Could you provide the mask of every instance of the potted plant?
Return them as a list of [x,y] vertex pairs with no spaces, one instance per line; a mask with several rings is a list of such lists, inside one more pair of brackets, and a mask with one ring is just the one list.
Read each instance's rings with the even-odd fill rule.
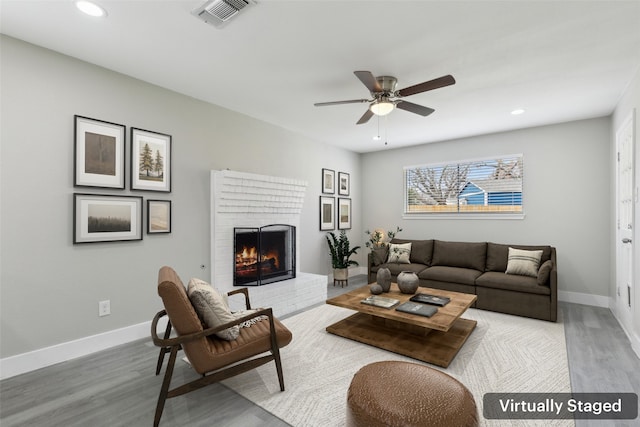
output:
[[334,280],[347,280],[348,276],[348,267],[352,265],[358,265],[358,262],[349,258],[353,255],[357,254],[357,250],[360,249],[360,246],[350,247],[350,243],[345,231],[346,230],[341,230],[339,236],[336,236],[334,232],[330,232],[325,236],[329,246]]

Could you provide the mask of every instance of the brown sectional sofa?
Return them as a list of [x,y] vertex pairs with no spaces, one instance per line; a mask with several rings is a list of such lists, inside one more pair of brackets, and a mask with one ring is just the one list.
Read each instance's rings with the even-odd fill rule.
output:
[[[369,254],[368,269],[369,284],[375,282],[378,269],[382,267],[390,268],[393,282],[401,271],[414,271],[420,279],[420,286],[473,294],[477,295],[476,308],[551,321],[557,321],[557,272],[556,251],[554,247],[544,246],[511,245],[488,242],[451,242],[436,240],[418,240],[394,239],[390,243],[411,243],[410,263],[387,263],[388,248],[376,248]],[[551,260],[551,270],[534,277],[506,273],[508,260],[509,247],[524,250],[542,250],[541,267],[546,261]]]

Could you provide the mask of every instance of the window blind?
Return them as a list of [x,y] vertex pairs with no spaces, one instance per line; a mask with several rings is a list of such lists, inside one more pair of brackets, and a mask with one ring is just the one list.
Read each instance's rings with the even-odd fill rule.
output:
[[523,213],[523,156],[520,154],[488,159],[404,167],[405,197],[404,214],[457,213],[468,213],[477,214]]

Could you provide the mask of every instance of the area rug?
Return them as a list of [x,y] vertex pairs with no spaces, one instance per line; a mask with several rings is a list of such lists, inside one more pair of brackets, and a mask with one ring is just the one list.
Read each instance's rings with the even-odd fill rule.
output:
[[[352,311],[329,305],[322,305],[282,321],[293,333],[293,342],[281,350],[286,390],[280,393],[275,367],[272,363],[225,381],[224,384],[261,407],[293,426],[305,426],[332,427],[345,425],[347,391],[353,375],[362,367],[375,361],[400,360],[422,363],[416,360],[330,334],[325,331],[325,327],[350,315]],[[487,420],[482,417],[483,395],[488,392],[571,392],[563,324],[549,322],[473,309],[469,309],[463,317],[478,321],[477,327],[448,368],[437,368],[461,381],[474,394],[482,426],[574,426],[573,420],[507,420]]]

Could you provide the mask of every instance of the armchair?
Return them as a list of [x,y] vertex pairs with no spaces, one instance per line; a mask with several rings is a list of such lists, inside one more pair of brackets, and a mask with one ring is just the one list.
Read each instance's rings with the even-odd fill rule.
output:
[[[166,399],[179,396],[250,370],[272,361],[275,363],[281,391],[285,390],[279,349],[289,344],[293,335],[279,320],[274,317],[271,308],[266,308],[213,328],[204,328],[188,297],[184,286],[177,274],[172,268],[165,266],[160,269],[158,277],[158,294],[162,298],[165,309],[155,315],[152,322],[151,333],[154,344],[161,348],[156,369],[156,376],[160,372],[165,354],[170,353],[156,408],[154,426],[159,425]],[[201,377],[182,385],[170,389],[175,362],[179,350],[183,350],[193,368]],[[215,337],[215,333],[259,316],[267,316],[268,320],[257,322],[249,328],[240,328],[240,334],[236,340],[228,341]],[[157,335],[158,322],[165,316],[169,317],[167,326],[162,339]],[[244,293],[247,309],[251,309],[247,288],[231,291],[228,295]],[[175,330],[176,336],[171,338],[171,329]]]

